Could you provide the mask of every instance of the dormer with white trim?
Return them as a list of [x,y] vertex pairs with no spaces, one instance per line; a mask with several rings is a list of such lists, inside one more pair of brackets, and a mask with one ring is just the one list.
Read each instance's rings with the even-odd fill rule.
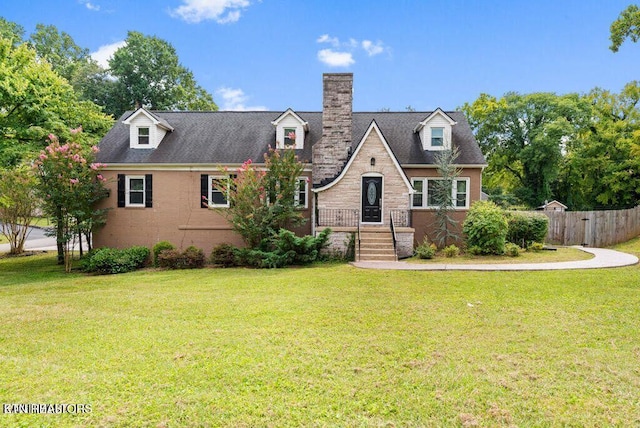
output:
[[290,108],[289,108],[271,123],[276,127],[276,139],[275,144],[277,149],[289,148],[300,149],[304,148],[305,133],[308,132],[308,122],[305,121]]
[[452,127],[458,124],[452,118],[439,108],[438,108],[414,128],[414,133],[419,133],[422,144],[423,150],[434,151],[450,150],[452,139]]
[[143,108],[139,108],[126,119],[122,123],[129,126],[130,132],[129,147],[135,149],[153,149],[157,148],[167,132],[172,132],[174,129],[167,121],[148,111]]

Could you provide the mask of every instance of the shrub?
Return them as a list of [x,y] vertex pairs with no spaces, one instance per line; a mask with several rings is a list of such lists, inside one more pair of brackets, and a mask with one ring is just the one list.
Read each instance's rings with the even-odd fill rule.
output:
[[508,226],[504,215],[502,209],[493,203],[488,201],[477,201],[471,206],[463,225],[463,230],[467,239],[467,247],[471,248],[475,246],[479,247],[481,254],[494,254],[499,255],[504,254],[504,249]]
[[144,266],[150,254],[149,249],[145,247],[136,246],[126,249],[102,248],[91,252],[82,262],[82,268],[84,271],[102,274],[115,274],[129,272],[140,268]]
[[153,254],[153,266],[157,267],[158,266],[158,257],[161,251],[166,250],[170,250],[175,249],[174,245],[168,241],[160,241],[154,245],[152,250]]
[[510,257],[516,257],[520,255],[520,247],[516,244],[509,242],[505,244],[505,255],[509,256]]
[[205,261],[205,257],[202,250],[194,246],[190,246],[182,252],[176,249],[169,249],[161,251],[158,256],[158,263],[160,267],[172,269],[182,269],[203,268]]
[[460,250],[456,245],[452,244],[444,248],[443,251],[444,255],[448,258],[451,258],[456,257],[460,254]]
[[176,269],[182,269],[184,264],[183,255],[179,250],[175,249],[166,249],[159,252],[158,257],[158,266],[163,268]]
[[419,245],[415,250],[417,256],[421,259],[432,259],[436,255],[437,249],[436,245],[432,243],[429,243],[427,239],[425,238],[422,244]]
[[543,250],[544,249],[544,245],[542,243],[538,242],[534,242],[526,249],[534,252],[538,252]]
[[468,254],[474,256],[483,254],[482,253],[482,251],[480,247],[478,246],[473,246],[469,248],[468,247],[467,252]]
[[238,265],[237,257],[237,253],[238,249],[231,245],[226,243],[223,243],[213,248],[210,258],[211,263],[218,266],[226,268],[227,267],[232,267]]
[[194,246],[188,246],[182,254],[183,258],[183,268],[190,269],[196,268],[200,268],[204,267],[205,261],[205,256],[203,250]]
[[518,245],[524,248],[528,248],[533,242],[544,242],[547,235],[549,221],[547,215],[536,213],[512,212],[508,212],[506,216],[508,224],[508,228],[507,241]]

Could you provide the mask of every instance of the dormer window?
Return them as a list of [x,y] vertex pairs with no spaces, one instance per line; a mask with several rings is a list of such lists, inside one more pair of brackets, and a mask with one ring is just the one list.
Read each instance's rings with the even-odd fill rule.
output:
[[445,112],[438,108],[422,121],[418,123],[414,129],[414,132],[419,134],[423,150],[428,151],[435,151],[450,150],[452,146],[452,129],[457,123]]
[[139,127],[138,130],[138,144],[141,145],[148,145],[149,143],[150,131],[149,127]]
[[171,132],[175,129],[163,118],[154,113],[147,111],[143,107],[134,112],[127,118],[122,123],[129,127],[129,147],[133,149],[144,149],[148,150],[157,148],[168,132]]
[[296,128],[284,128],[284,146],[288,148],[289,147],[295,147],[296,145]]
[[308,131],[308,122],[306,122],[291,109],[288,109],[271,123],[276,127],[275,138],[275,145],[277,149],[291,148],[299,150],[304,148],[305,133]]
[[431,130],[431,146],[434,147],[443,147],[444,145],[444,128],[442,127],[432,127]]

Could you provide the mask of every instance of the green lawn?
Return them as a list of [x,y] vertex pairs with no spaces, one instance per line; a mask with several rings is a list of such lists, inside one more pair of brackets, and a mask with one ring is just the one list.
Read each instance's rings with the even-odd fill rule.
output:
[[[51,255],[0,259],[0,403],[91,403],[92,413],[69,415],[0,415],[0,426],[235,426],[638,426],[640,422],[640,267],[576,271],[526,272],[400,272],[361,270],[343,264],[281,270],[209,269],[190,271],[146,271],[114,276],[65,275]],[[624,251],[640,254],[639,240],[619,246]]]

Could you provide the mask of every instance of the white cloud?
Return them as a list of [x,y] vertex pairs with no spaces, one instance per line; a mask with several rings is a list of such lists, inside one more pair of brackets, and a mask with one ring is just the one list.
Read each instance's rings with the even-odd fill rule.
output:
[[325,35],[321,35],[317,40],[317,43],[329,43],[335,47],[338,47],[340,43],[338,38],[336,37],[331,37],[327,34],[323,34]]
[[365,51],[369,57],[378,55],[388,50],[381,41],[374,42],[366,39],[361,42],[354,38],[350,38],[345,42],[341,42],[338,37],[332,37],[327,34],[323,34],[315,41],[318,43],[327,43],[332,45],[334,49],[323,49],[318,52],[318,59],[325,64],[334,67],[347,67],[355,63],[354,54],[361,49]]
[[319,60],[323,63],[329,66],[334,67],[347,67],[355,63],[355,61],[353,58],[352,53],[348,52],[338,52],[331,49],[324,49],[319,51],[317,55]]
[[382,42],[378,41],[375,45],[372,41],[368,40],[363,40],[362,43],[362,48],[366,51],[369,56],[374,56],[384,52],[384,48]]
[[234,88],[222,87],[215,92],[222,98],[222,105],[221,110],[234,111],[263,111],[268,109],[264,106],[246,106],[245,104],[249,97],[245,94],[243,90],[238,88]]
[[93,52],[90,54],[93,59],[98,62],[98,64],[104,68],[109,68],[108,61],[113,55],[117,49],[126,45],[126,41],[119,41],[117,42],[99,47],[97,51]]
[[170,11],[171,15],[179,18],[189,23],[197,23],[207,20],[213,20],[220,24],[231,23],[238,21],[241,15],[241,10],[250,5],[250,0],[182,0],[184,4]]
[[86,8],[93,11],[98,11],[100,10],[100,6],[92,3],[90,1],[86,0],[80,0],[80,3],[84,5],[85,5]]

